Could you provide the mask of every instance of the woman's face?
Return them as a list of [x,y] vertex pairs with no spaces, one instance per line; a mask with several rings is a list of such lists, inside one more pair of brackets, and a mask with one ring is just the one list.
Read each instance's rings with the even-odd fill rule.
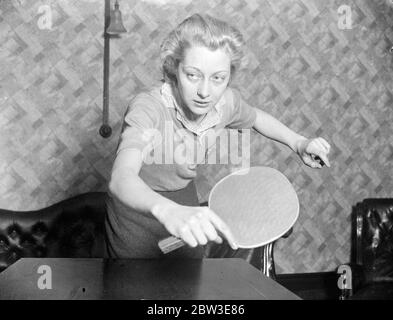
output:
[[224,49],[218,49],[214,51],[202,46],[194,46],[186,50],[183,61],[180,61],[177,72],[177,83],[178,91],[185,113],[190,120],[197,121],[212,109],[222,96],[228,84],[230,77],[230,58]]

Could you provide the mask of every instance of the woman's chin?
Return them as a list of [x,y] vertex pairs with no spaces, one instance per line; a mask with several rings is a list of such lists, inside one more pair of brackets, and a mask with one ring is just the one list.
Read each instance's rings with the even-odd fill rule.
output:
[[191,112],[195,115],[199,116],[203,116],[209,112],[209,111],[213,108],[209,106],[207,107],[198,107],[192,106],[194,107],[190,108]]
[[202,112],[199,110],[192,110],[193,114],[198,117],[200,117],[205,115],[209,112],[207,111],[202,111]]

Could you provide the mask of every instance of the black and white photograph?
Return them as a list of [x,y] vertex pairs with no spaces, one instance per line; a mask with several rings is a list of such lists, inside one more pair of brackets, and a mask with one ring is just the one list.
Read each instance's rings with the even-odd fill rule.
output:
[[232,319],[249,319],[251,312],[263,308],[262,300],[328,300],[343,304],[343,300],[393,300],[393,0],[4,0],[0,0],[0,300],[134,300],[141,319],[226,317]]

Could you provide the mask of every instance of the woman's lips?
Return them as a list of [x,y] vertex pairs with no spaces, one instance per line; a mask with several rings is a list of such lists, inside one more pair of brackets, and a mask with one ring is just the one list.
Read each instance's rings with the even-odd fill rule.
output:
[[201,107],[205,107],[209,105],[210,101],[205,102],[194,100],[193,100],[196,105]]

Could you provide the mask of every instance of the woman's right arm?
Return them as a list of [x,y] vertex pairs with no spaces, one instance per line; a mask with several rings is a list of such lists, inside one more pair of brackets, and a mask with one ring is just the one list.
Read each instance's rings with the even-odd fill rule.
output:
[[199,245],[204,245],[209,241],[222,242],[222,240],[217,231],[218,231],[226,238],[233,249],[238,249],[234,243],[232,234],[227,226],[213,211],[206,207],[198,207],[184,206],[162,196],[150,188],[139,176],[139,172],[141,168],[143,160],[141,151],[137,149],[128,148],[122,150],[118,153],[113,166],[109,186],[110,193],[114,196],[126,206],[131,209],[153,215],[159,221],[164,225],[168,232],[175,236],[180,238],[185,242],[192,247]]
[[113,165],[109,187],[110,192],[113,195],[124,204],[132,209],[146,213],[151,213],[154,206],[159,204],[163,205],[174,206],[176,203],[168,199],[153,191],[138,175],[142,165],[142,153],[137,149],[127,148],[129,149],[123,149],[118,153]]

